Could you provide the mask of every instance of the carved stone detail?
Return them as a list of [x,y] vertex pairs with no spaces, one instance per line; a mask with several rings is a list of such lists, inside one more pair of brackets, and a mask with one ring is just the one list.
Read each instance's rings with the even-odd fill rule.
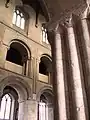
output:
[[8,5],[10,2],[10,0],[6,0],[5,5],[6,8],[10,7]]
[[89,18],[90,12],[90,5],[88,5],[84,12],[80,15],[81,19],[84,19]]
[[71,27],[73,26],[73,22],[72,15],[71,13],[70,17],[65,20],[63,24],[66,28]]

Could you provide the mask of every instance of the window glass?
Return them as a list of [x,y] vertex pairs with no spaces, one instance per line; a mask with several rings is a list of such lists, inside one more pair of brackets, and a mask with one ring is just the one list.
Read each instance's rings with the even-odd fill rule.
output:
[[46,103],[42,102],[40,102],[39,105],[39,120],[48,120],[48,107]]
[[21,19],[20,15],[17,15],[17,17],[16,26],[20,27],[20,24],[21,20],[19,19]]
[[3,97],[1,103],[0,115],[0,119],[9,119],[10,115],[11,101],[11,99],[9,95],[7,94],[4,96]]
[[43,37],[42,35],[43,39],[42,37],[44,43],[46,41],[45,38],[45,31],[41,31],[43,32]]
[[23,18],[21,18],[21,28],[24,29],[25,23],[25,19]]
[[16,10],[16,13],[19,14],[19,10]]
[[48,39],[47,32],[46,27],[45,29],[42,25],[42,41],[47,44],[49,44]]
[[20,27],[22,29],[26,28],[25,27],[25,19],[23,13],[18,10],[15,10],[13,16],[13,18],[12,23],[18,27]]
[[49,44],[47,36],[47,33],[46,36],[46,43]]
[[23,16],[22,12],[21,14],[20,14],[22,18]]

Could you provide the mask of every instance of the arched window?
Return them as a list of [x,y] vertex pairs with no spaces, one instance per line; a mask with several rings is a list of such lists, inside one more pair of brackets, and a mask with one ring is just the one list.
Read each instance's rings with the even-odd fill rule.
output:
[[8,49],[6,60],[7,60],[16,64],[21,65],[22,65],[22,57],[19,51],[16,49],[12,47],[10,47],[9,51]]
[[19,68],[20,67],[22,72],[20,74],[28,75],[28,71],[27,67],[28,69],[28,64],[29,50],[28,49],[23,43],[19,42],[15,41],[17,42],[12,42],[9,49],[8,49],[6,57],[6,60],[12,63],[17,64],[17,67],[19,64]]
[[42,41],[47,44],[49,44],[48,39],[47,32],[46,28],[42,25]]
[[17,92],[11,87],[10,86],[6,86],[4,89],[2,99],[1,97],[1,101],[0,105],[1,103],[0,110],[0,120],[18,120],[18,108],[19,110],[18,97]]
[[48,106],[47,101],[44,95],[41,95],[40,99],[39,108],[39,120],[48,120]]
[[53,100],[52,95],[46,92],[45,91],[42,95],[41,93],[40,100],[38,107],[38,114],[39,112],[38,116],[38,120],[53,120]]
[[51,74],[52,69],[52,65],[50,59],[46,56],[42,56],[40,60],[39,67],[39,73],[43,74],[48,76],[49,74],[50,72]]
[[45,63],[41,60],[40,64],[39,65],[39,73],[46,75],[48,75],[47,67],[46,67]]
[[9,95],[10,94],[7,94],[2,97],[1,106],[0,115],[0,119],[1,119],[4,120],[2,119],[9,120],[10,116],[11,107],[12,103],[11,98]]
[[19,9],[15,9],[14,12],[13,16],[13,20],[12,21],[15,26],[16,24],[16,26],[21,28],[22,29],[26,28],[25,27],[25,19],[24,15]]

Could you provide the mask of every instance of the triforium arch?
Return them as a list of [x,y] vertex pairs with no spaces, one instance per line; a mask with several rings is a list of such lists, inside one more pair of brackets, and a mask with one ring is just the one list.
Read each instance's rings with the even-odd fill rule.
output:
[[8,44],[9,48],[11,44],[16,42],[17,43],[21,44],[26,50],[29,58],[31,57],[31,50],[26,43],[19,39],[13,39],[9,42],[9,46]]
[[7,52],[6,59],[6,60],[16,64],[22,66],[22,74],[25,75],[29,76],[30,67],[27,66],[31,66],[31,61],[30,63],[31,57],[31,52],[28,46],[22,41],[17,39],[12,39],[14,40],[11,40],[9,44],[9,48]]
[[3,91],[6,86],[10,86],[17,91],[19,99],[18,100],[18,101],[22,101],[27,100],[31,97],[31,89],[29,85],[27,84],[29,83],[27,83],[22,79],[19,77],[17,77],[12,75],[10,76],[9,76],[3,79],[0,83],[0,92],[1,96],[3,93]]
[[44,55],[41,55],[40,59],[39,68],[39,72],[40,74],[48,76],[48,81],[51,85],[52,81],[51,83],[52,79],[51,81],[52,77],[52,60],[50,56],[46,54],[42,54]]
[[51,73],[52,67],[52,60],[50,56],[46,54],[42,54],[40,58],[39,71],[39,73],[46,75],[48,75],[48,73]]
[[[17,95],[17,101],[18,107],[17,105],[18,113],[18,119],[20,119],[24,120],[24,113],[26,112],[24,108],[25,108],[25,103],[29,98],[30,100],[31,94],[31,89],[29,85],[27,84],[29,83],[27,83],[22,79],[18,77],[14,76],[9,76],[7,77],[0,82],[0,88],[1,92],[0,90],[1,94],[0,97],[2,100],[2,96],[5,94],[5,90],[11,90],[10,92],[8,91],[8,93],[6,95],[8,94],[9,96],[10,94],[12,99],[12,95],[14,98],[13,94],[11,92],[12,90],[15,91],[14,93]],[[6,89],[7,88],[9,89]],[[17,113],[17,110],[16,111]]]
[[37,97],[38,105],[38,120],[53,120],[53,95],[52,88],[47,86],[47,87],[42,88],[39,92]]

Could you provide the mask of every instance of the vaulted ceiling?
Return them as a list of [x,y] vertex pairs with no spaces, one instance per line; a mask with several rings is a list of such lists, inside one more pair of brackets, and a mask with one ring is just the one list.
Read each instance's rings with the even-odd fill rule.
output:
[[[69,16],[69,14],[73,13],[78,15],[82,12],[84,11],[87,6],[87,4],[86,0],[23,0],[23,2],[30,5],[36,9],[35,6],[36,6],[36,2],[37,4],[44,14],[49,21],[54,21],[52,22],[59,20],[63,20],[64,18]],[[90,1],[88,0],[87,0],[88,2]]]
[[50,15],[51,21],[63,20],[63,18],[67,17],[72,13],[73,13],[77,15],[78,15],[86,9],[87,5],[86,0],[45,0],[48,10]]

